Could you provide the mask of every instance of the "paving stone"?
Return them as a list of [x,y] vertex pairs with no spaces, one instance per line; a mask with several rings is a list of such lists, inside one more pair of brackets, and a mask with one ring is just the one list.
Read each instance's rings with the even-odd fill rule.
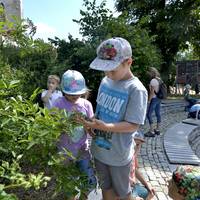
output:
[[155,174],[159,173],[160,175],[160,171],[156,168],[157,169],[153,169],[153,170]]
[[153,175],[149,176],[149,180],[152,181],[158,181],[158,178],[155,176],[151,176]]
[[156,195],[159,200],[168,200],[168,197],[166,196],[167,195],[162,192],[157,192]]
[[156,191],[157,192],[163,192],[163,189],[159,186],[161,185],[157,186],[154,186],[154,188]]
[[160,184],[162,185],[166,185],[166,183],[164,179],[160,178],[158,179],[157,179]]
[[153,187],[160,186],[160,185],[157,180],[155,181],[151,181],[151,184]]

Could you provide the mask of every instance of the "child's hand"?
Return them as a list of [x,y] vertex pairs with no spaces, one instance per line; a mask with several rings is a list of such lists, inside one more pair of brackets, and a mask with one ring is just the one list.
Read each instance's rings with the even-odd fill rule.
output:
[[48,89],[47,94],[50,95],[54,92],[53,91],[52,89]]
[[81,120],[84,126],[85,127],[86,127],[94,129],[105,130],[106,128],[106,123],[105,123],[101,120],[95,119],[97,118],[93,118],[89,120],[87,120],[82,118]]
[[84,126],[84,128],[87,134],[88,133],[91,137],[95,137],[95,133],[94,130],[89,127]]
[[153,189],[149,184],[148,187],[149,188],[147,188],[149,192],[147,197],[146,200],[150,200],[154,197],[155,193],[154,187]]
[[146,199],[147,200],[152,200],[154,196],[153,194],[149,193]]
[[153,195],[155,195],[155,191],[153,187],[152,189],[151,185],[149,188],[149,192]]
[[93,121],[93,118],[89,118],[85,116],[81,115],[77,115],[76,118],[76,122],[82,124],[83,124],[85,131],[92,137],[96,136],[95,135],[95,134],[94,130],[90,127],[86,125],[88,121],[91,122]]
[[42,101],[46,103],[47,103],[53,92],[53,90],[48,89],[46,94],[43,98],[42,96]]

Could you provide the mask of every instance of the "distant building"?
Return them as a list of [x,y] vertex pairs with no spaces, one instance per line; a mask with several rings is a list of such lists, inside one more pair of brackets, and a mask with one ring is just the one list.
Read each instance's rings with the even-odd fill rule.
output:
[[21,0],[0,0],[0,2],[1,8],[2,6],[5,12],[5,19],[11,21],[13,21],[13,18],[16,17],[20,19],[21,19],[22,15],[22,13]]
[[182,85],[188,84],[192,85],[194,88],[196,84],[200,84],[200,60],[193,60],[191,61],[181,61],[177,62],[176,66],[176,83],[179,84],[184,84]]

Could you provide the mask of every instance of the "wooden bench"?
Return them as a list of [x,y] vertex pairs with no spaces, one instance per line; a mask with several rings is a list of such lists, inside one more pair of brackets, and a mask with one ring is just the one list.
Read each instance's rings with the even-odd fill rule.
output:
[[193,151],[189,143],[188,138],[190,134],[195,129],[200,125],[200,120],[191,119],[187,119],[182,122],[181,122],[174,125],[166,131],[165,135],[164,136],[164,145],[165,151],[170,163],[177,164],[185,164],[200,165],[200,158],[197,157]]

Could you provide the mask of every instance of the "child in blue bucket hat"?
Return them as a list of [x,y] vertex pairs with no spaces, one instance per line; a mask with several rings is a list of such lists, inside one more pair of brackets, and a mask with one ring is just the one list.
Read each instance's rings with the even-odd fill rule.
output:
[[[80,72],[73,70],[67,70],[62,77],[61,84],[61,88],[64,95],[60,98],[54,103],[54,107],[56,107],[62,110],[66,110],[69,116],[75,113],[80,113],[84,116],[88,118],[92,118],[94,114],[92,104],[86,99],[81,96],[85,95],[88,91],[84,78]],[[91,157],[89,150],[88,143],[88,136],[83,126],[81,125],[75,127],[70,136],[66,133],[62,133],[59,140],[58,147],[59,151],[64,153],[65,149],[71,152],[76,159],[77,165],[81,171],[85,173],[88,177],[88,182],[93,189],[96,185],[96,179],[93,168],[92,168],[90,163]],[[67,160],[72,160],[72,158],[68,156]]]

